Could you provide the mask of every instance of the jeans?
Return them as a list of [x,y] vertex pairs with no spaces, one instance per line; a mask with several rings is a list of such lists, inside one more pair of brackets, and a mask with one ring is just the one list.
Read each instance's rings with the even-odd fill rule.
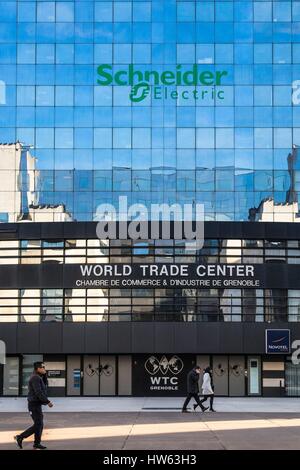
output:
[[29,401],[28,405],[28,409],[29,411],[34,424],[23,432],[20,436],[23,439],[28,437],[34,434],[34,444],[39,444],[41,443],[41,439],[43,428],[43,420],[42,405],[40,404],[30,403]]
[[205,402],[209,397],[210,401],[210,410],[214,409],[213,408],[214,394],[210,395],[204,395],[204,397],[201,401],[201,403]]
[[183,405],[183,410],[186,410],[188,404],[193,397],[197,404],[198,405],[202,408],[203,408],[203,406],[200,401],[199,397],[197,393],[188,393],[187,397]]

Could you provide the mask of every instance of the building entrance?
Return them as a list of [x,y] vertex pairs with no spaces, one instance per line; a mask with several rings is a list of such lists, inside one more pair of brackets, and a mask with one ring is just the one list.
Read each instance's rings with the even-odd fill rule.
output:
[[204,369],[209,366],[212,368],[213,374],[213,380],[215,388],[215,396],[244,396],[246,391],[245,356],[241,355],[211,355],[199,355],[197,358],[197,363]]
[[76,355],[67,357],[67,395],[72,396],[104,396],[127,395],[131,395],[131,357],[127,355],[122,356],[112,355]]

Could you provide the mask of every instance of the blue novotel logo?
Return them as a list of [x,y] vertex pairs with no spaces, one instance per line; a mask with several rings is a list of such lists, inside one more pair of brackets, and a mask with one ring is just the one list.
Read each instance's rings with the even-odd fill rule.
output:
[[283,353],[290,354],[290,329],[267,329],[265,332],[266,350],[264,351],[268,354],[279,353]]

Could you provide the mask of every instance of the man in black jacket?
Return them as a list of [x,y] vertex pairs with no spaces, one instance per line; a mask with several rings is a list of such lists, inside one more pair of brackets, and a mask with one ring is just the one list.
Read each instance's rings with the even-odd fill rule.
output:
[[22,449],[22,441],[33,434],[35,435],[33,449],[46,449],[46,447],[41,444],[41,439],[43,428],[43,420],[42,405],[48,405],[50,408],[54,406],[47,396],[47,383],[45,365],[41,362],[34,362],[34,371],[28,383],[28,409],[34,423],[32,426],[19,435],[14,438],[19,448]]
[[196,402],[200,407],[203,412],[207,410],[209,408],[203,406],[199,398],[199,375],[201,371],[201,370],[200,366],[196,365],[188,374],[187,379],[187,393],[188,393],[185,401],[183,405],[182,412],[190,412],[187,410],[187,406],[191,399],[192,398],[194,398]]

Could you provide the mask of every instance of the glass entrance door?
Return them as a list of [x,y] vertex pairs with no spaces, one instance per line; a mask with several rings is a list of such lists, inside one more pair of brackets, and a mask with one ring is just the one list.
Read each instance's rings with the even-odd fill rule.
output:
[[94,356],[84,356],[83,367],[83,394],[90,396],[99,396],[100,389],[99,372],[99,356]]
[[116,356],[112,356],[105,355],[101,356],[95,355],[89,355],[83,357],[83,395],[91,396],[108,395],[116,395]]
[[245,396],[245,356],[229,356],[229,396]]
[[132,395],[132,360],[130,355],[69,355],[67,358],[67,368],[66,373],[67,381],[66,392],[67,396],[99,396]]
[[215,396],[228,396],[229,391],[228,388],[228,356],[213,356],[213,378],[215,389]]
[[81,378],[82,374],[81,369],[81,357],[77,355],[75,356],[68,356],[67,361],[67,396],[81,396]]
[[249,357],[248,360],[248,395],[260,395],[261,393],[261,361],[259,357]]

